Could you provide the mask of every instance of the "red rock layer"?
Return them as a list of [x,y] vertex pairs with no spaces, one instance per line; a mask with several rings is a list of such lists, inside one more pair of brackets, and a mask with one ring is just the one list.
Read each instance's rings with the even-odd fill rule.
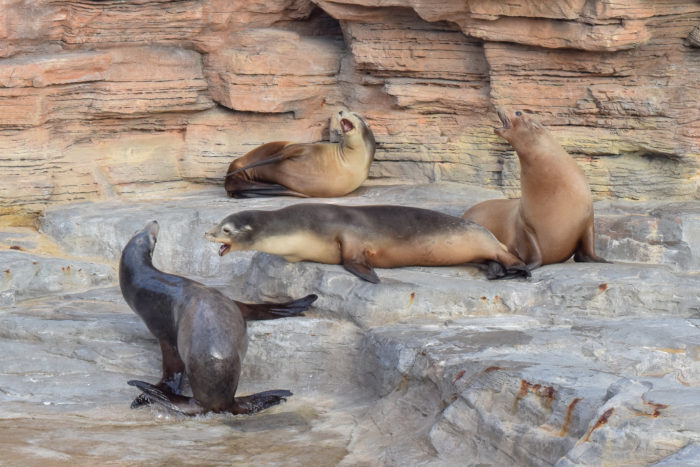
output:
[[239,0],[152,0],[110,1],[4,0],[0,32],[0,223],[29,223],[51,203],[112,197],[168,196],[195,183],[218,183],[231,160],[262,142],[283,139],[309,141],[329,138],[329,116],[340,107],[348,107],[366,116],[379,144],[371,177],[426,183],[440,179],[505,189],[506,195],[518,195],[518,164],[511,148],[493,134],[497,108],[535,112],[584,168],[597,197],[640,199],[698,199],[698,162],[700,158],[700,2],[688,0],[570,0],[561,2],[473,0],[430,2],[419,0]]

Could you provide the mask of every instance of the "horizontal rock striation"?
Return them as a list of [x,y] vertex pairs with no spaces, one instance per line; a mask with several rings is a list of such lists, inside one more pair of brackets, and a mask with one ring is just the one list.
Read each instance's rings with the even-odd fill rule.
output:
[[0,127],[0,219],[6,224],[31,224],[52,203],[120,197],[167,196],[191,188],[192,183],[218,183],[231,160],[263,142],[284,139],[315,141],[331,138],[330,114],[346,106],[366,116],[379,143],[371,178],[413,182],[452,181],[501,189],[506,196],[518,196],[518,165],[511,148],[493,134],[496,108],[534,112],[584,168],[597,198],[645,200],[698,198],[698,167],[700,140],[698,25],[700,21],[700,4],[692,0],[652,2],[645,0],[591,2],[582,0],[548,3],[527,0],[510,4],[488,0],[431,3],[414,0],[276,0],[271,2],[207,0],[133,0],[127,1],[5,0],[0,25]]

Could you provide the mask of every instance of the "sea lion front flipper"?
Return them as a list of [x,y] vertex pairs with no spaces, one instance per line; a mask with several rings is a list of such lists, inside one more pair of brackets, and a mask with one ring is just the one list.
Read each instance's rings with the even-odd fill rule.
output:
[[574,255],[574,262],[587,262],[610,263],[612,262],[597,255],[595,251],[594,230],[593,221],[591,220],[585,230],[580,240]]
[[[162,379],[158,384],[152,386],[162,392],[169,393],[177,395],[181,395],[181,389],[184,379],[183,373],[175,373],[166,379]],[[134,409],[145,405],[149,405],[153,402],[145,394],[141,394],[132,401],[130,408]],[[149,383],[137,382],[140,383],[147,384]]]
[[358,259],[344,259],[342,264],[345,269],[359,277],[364,280],[375,284],[381,281],[372,267],[366,260]]
[[517,221],[520,225],[516,230],[516,236],[513,251],[509,248],[509,251],[526,263],[529,270],[534,269],[542,265],[542,254],[534,231],[522,221],[522,218]]
[[344,234],[338,241],[340,249],[341,261],[342,266],[348,271],[360,278],[364,280],[375,284],[381,282],[373,268],[370,262],[370,257],[374,255],[372,249],[363,244],[363,240]]
[[314,294],[310,294],[303,298],[282,303],[273,303],[251,304],[236,302],[246,321],[255,320],[265,320],[299,316],[319,297]]
[[[154,387],[160,390],[175,394],[181,394],[181,390],[184,380],[185,365],[180,356],[177,347],[163,339],[159,339],[159,343],[161,348],[163,373],[161,379]],[[151,404],[150,400],[142,394],[135,398],[131,405],[131,408],[137,408],[142,406]]]
[[286,400],[286,398],[291,396],[294,394],[287,390],[270,390],[250,395],[235,398],[233,412],[235,414],[246,414],[250,415],[275,405],[277,405]]
[[226,178],[252,168],[281,162],[281,161],[298,157],[304,154],[306,150],[305,144],[290,144],[285,141],[264,144],[244,155],[245,158],[255,160],[244,166],[228,172],[225,176]]
[[140,405],[134,406],[135,402],[142,397],[148,401],[148,404],[155,404],[174,412],[186,415],[194,415],[206,412],[204,409],[194,398],[187,397],[177,394],[172,393],[168,391],[146,382],[135,380],[131,380],[126,383],[143,391],[141,395],[135,399],[130,408],[135,408]]

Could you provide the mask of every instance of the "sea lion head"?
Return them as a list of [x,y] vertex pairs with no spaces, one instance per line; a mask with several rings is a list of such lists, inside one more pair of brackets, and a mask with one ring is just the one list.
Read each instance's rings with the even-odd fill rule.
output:
[[516,111],[511,118],[503,111],[499,110],[498,114],[503,126],[495,129],[495,133],[505,139],[517,150],[521,147],[528,147],[536,143],[537,139],[541,137],[546,131],[541,124],[527,116],[522,111]]
[[358,113],[342,110],[338,112],[338,122],[342,135],[342,145],[350,149],[360,148],[364,145],[367,152],[373,157],[376,147],[376,143],[372,132],[366,121]]
[[157,221],[154,220],[145,225],[145,227],[134,235],[125,248],[125,250],[133,251],[132,252],[138,257],[151,259],[157,242],[157,238],[159,231],[159,225]]
[[205,238],[209,241],[221,244],[218,255],[223,256],[234,250],[242,250],[249,249],[253,242],[254,237],[255,211],[244,211],[232,214],[223,219],[218,225],[211,229],[205,234]]

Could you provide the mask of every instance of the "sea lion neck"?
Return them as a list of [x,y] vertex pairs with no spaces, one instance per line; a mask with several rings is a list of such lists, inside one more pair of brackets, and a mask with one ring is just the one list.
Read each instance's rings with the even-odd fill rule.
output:
[[131,269],[138,269],[145,267],[150,270],[157,271],[152,262],[152,249],[150,248],[148,236],[147,232],[142,232],[132,239],[131,239],[124,249],[121,260],[121,266]]
[[351,135],[343,135],[343,139],[338,146],[339,155],[345,160],[352,159],[361,159],[369,162],[373,161],[376,145],[372,132],[366,127],[362,125],[358,125],[356,131]]

